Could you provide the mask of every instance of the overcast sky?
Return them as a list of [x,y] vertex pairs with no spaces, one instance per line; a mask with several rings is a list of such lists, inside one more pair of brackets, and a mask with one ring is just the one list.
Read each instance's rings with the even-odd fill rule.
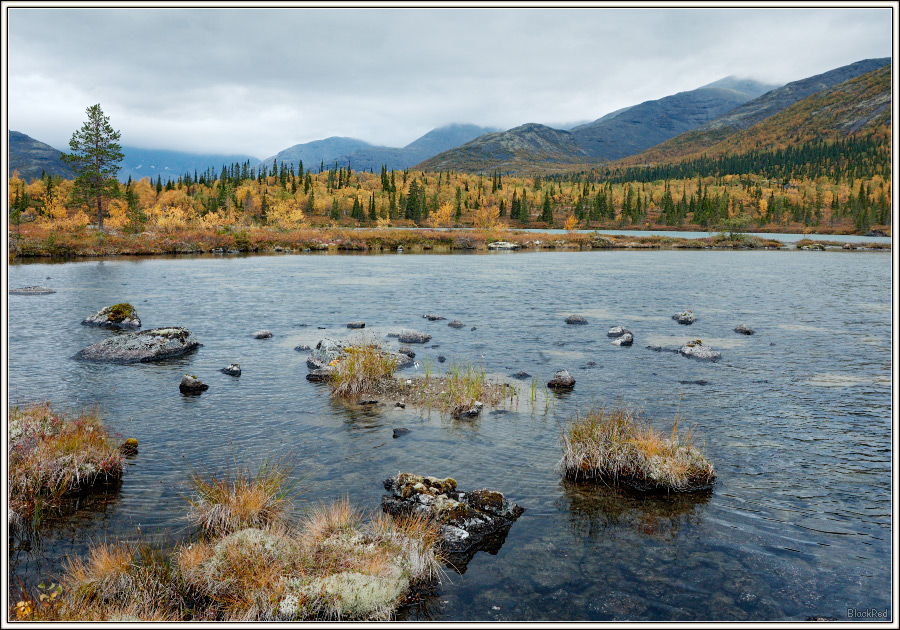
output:
[[65,151],[72,133],[85,121],[85,107],[99,102],[124,145],[201,152],[243,153],[263,158],[294,144],[337,135],[401,147],[435,127],[454,122],[509,128],[528,122],[551,124],[591,120],[619,108],[698,87],[731,74],[782,84],[867,58],[892,56],[890,9],[627,9],[605,8],[561,9],[321,9],[299,8],[263,9],[101,9],[11,8],[8,12],[8,125]]

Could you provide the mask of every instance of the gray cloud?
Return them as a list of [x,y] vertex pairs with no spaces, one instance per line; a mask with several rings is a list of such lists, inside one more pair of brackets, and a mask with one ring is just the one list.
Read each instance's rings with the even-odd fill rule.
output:
[[891,9],[625,9],[603,8],[579,9],[301,9],[102,9],[10,8],[9,15],[8,95],[10,127],[62,148],[83,120],[85,107],[99,101],[127,145],[202,151],[243,152],[263,157],[295,143],[337,135],[353,136],[375,143],[401,146],[442,123],[467,122],[506,128],[527,122],[555,122],[593,119],[618,108],[694,88],[732,74],[781,84],[866,58],[892,55]]

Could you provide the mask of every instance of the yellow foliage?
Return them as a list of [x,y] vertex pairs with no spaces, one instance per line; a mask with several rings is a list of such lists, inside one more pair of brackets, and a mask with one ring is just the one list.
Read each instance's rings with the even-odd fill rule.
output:
[[449,203],[445,203],[440,206],[440,208],[429,216],[427,220],[428,225],[433,228],[444,227],[448,227],[452,224],[454,213],[453,206]]
[[499,221],[499,207],[493,205],[489,206],[486,205],[480,208],[475,212],[474,223],[474,227],[477,229],[489,231],[495,229]]
[[288,229],[306,227],[307,223],[303,212],[298,202],[293,198],[290,197],[286,199],[277,201],[269,208],[267,215],[267,220],[270,225],[276,225],[283,229]]
[[228,224],[228,218],[226,213],[220,210],[207,213],[199,218],[199,224],[202,229],[215,229],[227,226]]
[[40,224],[50,227],[55,227],[60,222],[65,220],[68,214],[65,205],[62,201],[60,191],[54,190],[49,193],[42,193],[41,198],[44,215],[40,220]]
[[386,217],[381,217],[377,219],[376,227],[379,229],[385,229],[390,227],[390,219]]
[[105,221],[105,225],[113,229],[122,229],[129,223],[128,212],[128,206],[123,200],[114,200],[109,203],[108,209],[109,217]]
[[577,219],[574,215],[570,215],[566,220],[564,224],[564,228],[569,232],[574,231],[578,223]]
[[162,231],[167,232],[183,229],[188,225],[190,218],[189,214],[180,206],[163,206],[156,204],[153,209],[152,216],[158,226]]

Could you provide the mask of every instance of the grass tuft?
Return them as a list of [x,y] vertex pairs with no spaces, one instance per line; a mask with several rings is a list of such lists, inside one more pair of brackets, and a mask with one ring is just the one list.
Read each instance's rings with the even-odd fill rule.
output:
[[344,348],[345,353],[343,357],[335,363],[331,381],[333,396],[346,398],[357,397],[364,394],[373,394],[379,390],[385,380],[391,379],[399,363],[399,359],[395,356],[383,351],[374,341],[362,341]]

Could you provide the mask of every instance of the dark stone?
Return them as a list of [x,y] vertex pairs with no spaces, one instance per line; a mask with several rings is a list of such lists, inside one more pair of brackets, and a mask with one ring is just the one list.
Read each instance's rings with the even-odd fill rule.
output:
[[426,314],[422,317],[430,321],[435,321],[444,320],[445,318],[441,316],[432,314]]
[[300,352],[307,351],[311,350],[311,347],[305,344],[300,344],[294,348],[294,350]]
[[117,363],[132,363],[159,360],[183,355],[197,348],[200,344],[189,330],[179,327],[170,327],[152,329],[140,332],[120,334],[84,348],[75,355],[75,359]]
[[448,326],[456,329],[460,329],[464,327],[464,325],[461,321],[457,320],[454,320],[450,322],[449,321]]
[[438,361],[439,363],[443,363],[447,360],[446,359],[443,355],[439,355],[438,357]]
[[699,385],[704,386],[709,384],[709,382],[705,380],[680,380],[679,383],[685,385]]
[[180,383],[179,388],[182,394],[191,395],[198,395],[208,389],[208,385],[202,382],[194,376],[185,374]]
[[470,329],[470,331],[475,331],[476,329],[475,325],[474,327],[473,325]]
[[511,375],[514,378],[521,380],[523,380],[531,377],[532,376],[528,373],[524,371],[519,371]]
[[565,319],[565,323],[571,325],[585,325],[588,323],[586,319],[579,315],[571,315]]
[[455,408],[451,411],[451,415],[454,419],[467,418],[473,418],[479,416],[483,408],[483,402],[477,401],[470,407],[461,406]]
[[375,399],[360,399],[357,404],[361,406],[368,405],[374,405],[378,404],[379,401]]
[[575,380],[567,370],[559,370],[554,375],[552,379],[547,383],[547,388],[558,390],[569,390],[573,388],[575,384]]
[[253,333],[253,337],[256,339],[266,339],[272,337],[272,333],[267,330],[260,330]]
[[734,332],[741,334],[748,335],[752,335],[756,333],[752,328],[746,325],[742,324],[734,328]]
[[352,329],[361,329],[365,328],[365,322],[359,321],[355,321],[357,322],[350,322],[347,324],[347,328]]
[[838,621],[838,617],[827,616],[823,616],[816,615],[812,616],[808,616],[805,621],[822,622],[834,622]]
[[870,237],[887,237],[886,233],[879,229],[873,229],[866,232],[863,236]]
[[398,340],[402,343],[425,343],[431,339],[431,335],[417,331],[411,330],[404,330],[398,334]]
[[395,407],[405,409],[406,406],[405,403],[398,401],[395,403]]
[[415,358],[416,354],[413,350],[412,348],[404,346],[398,349],[398,353],[403,354],[409,357],[410,358]]
[[306,379],[312,382],[322,382],[329,381],[333,373],[333,369],[327,367],[312,370],[306,375]]
[[410,433],[410,430],[406,428],[397,428],[393,429],[393,438],[397,438],[407,434]]
[[221,369],[222,373],[232,376],[237,377],[241,376],[241,370],[239,364],[233,364]]

